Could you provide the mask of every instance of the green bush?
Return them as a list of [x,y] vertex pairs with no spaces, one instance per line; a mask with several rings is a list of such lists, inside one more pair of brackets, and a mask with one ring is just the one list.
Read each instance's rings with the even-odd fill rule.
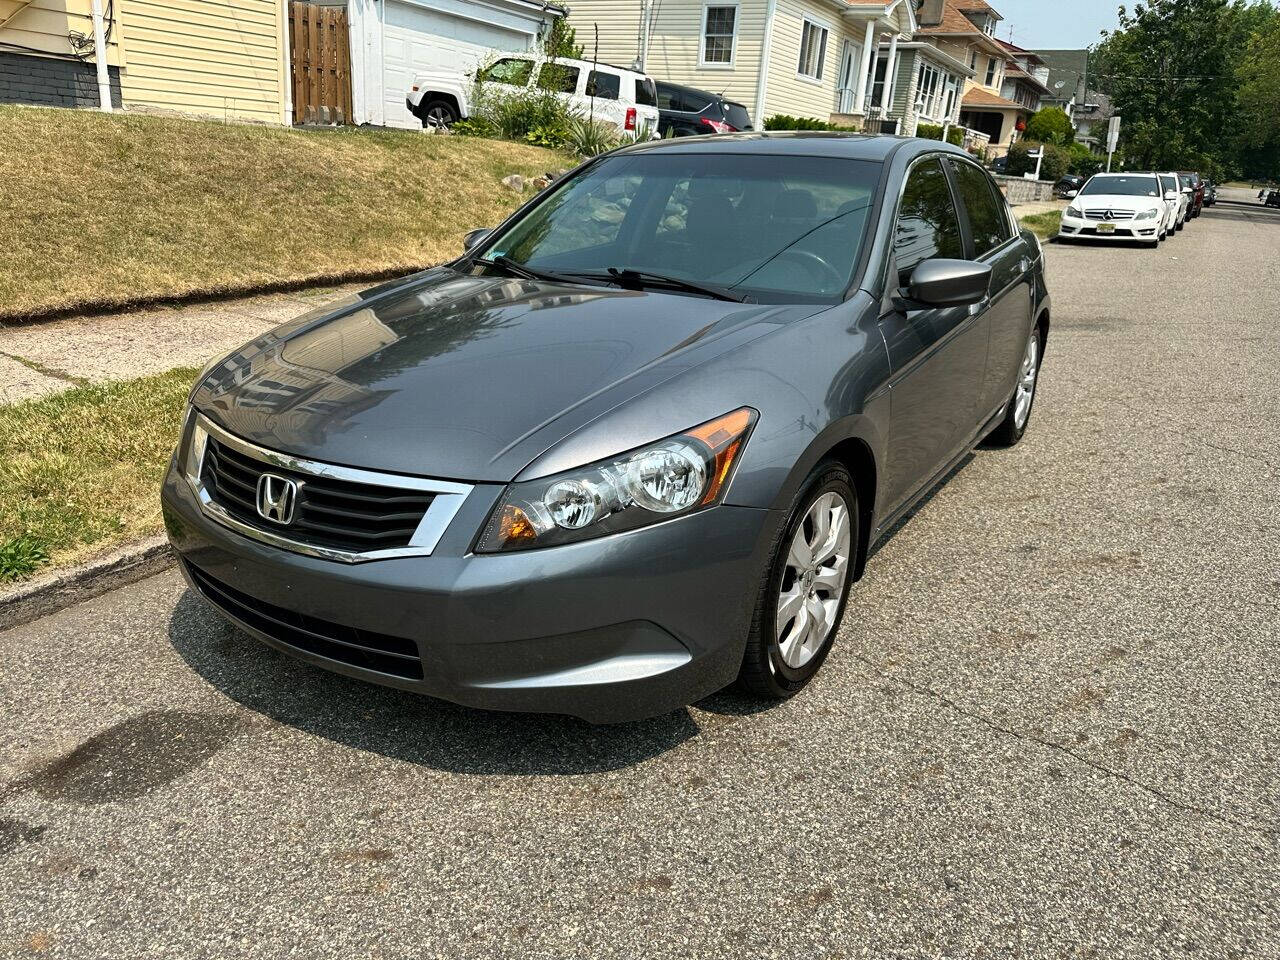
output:
[[1030,151],[1040,145],[1025,140],[1021,140],[1011,145],[1007,155],[1006,175],[1019,177],[1034,171],[1036,160],[1030,156]]
[[1068,172],[1070,164],[1070,155],[1068,150],[1056,144],[1044,144],[1044,156],[1040,170],[1040,179],[1055,182]]
[[1043,147],[1044,157],[1040,164],[1040,180],[1055,182],[1069,171],[1071,160],[1071,152],[1056,144],[1043,144],[1023,139],[1012,145],[1008,153],[1008,162],[1006,173],[1013,177],[1035,172],[1038,160],[1030,154]]
[[1086,177],[1086,178],[1100,172],[1105,164],[1105,158],[1095,154],[1085,145],[1081,143],[1073,143],[1067,148],[1070,162],[1068,172]]
[[1026,127],[1025,136],[1027,140],[1065,146],[1073,142],[1074,132],[1071,121],[1065,111],[1057,107],[1045,107],[1036,112],[1030,119]]
[[802,117],[795,117],[787,115],[772,115],[765,120],[764,127],[765,131],[820,131],[859,132],[859,128],[851,126],[842,126],[829,123],[825,121]]
[[[942,140],[944,126],[922,123],[917,126],[916,137],[934,140]],[[964,141],[964,128],[953,125],[947,133],[947,142],[956,146],[962,146]]]

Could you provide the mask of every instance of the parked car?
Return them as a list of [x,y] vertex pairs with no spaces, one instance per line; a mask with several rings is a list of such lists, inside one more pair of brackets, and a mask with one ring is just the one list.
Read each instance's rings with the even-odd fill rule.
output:
[[1054,185],[1053,194],[1057,199],[1070,199],[1077,195],[1085,180],[1084,176],[1068,174],[1064,176]]
[[1198,217],[1202,211],[1204,200],[1204,185],[1198,174],[1194,172],[1180,171],[1179,176],[1183,190],[1189,191],[1188,206],[1188,220]]
[[1280,191],[1276,190],[1270,190],[1267,194],[1264,205],[1268,207],[1280,207]]
[[332,671],[481,707],[566,713],[598,722],[666,713],[736,681],[758,697],[785,698],[804,688],[824,662],[870,549],[981,441],[1014,445],[1027,429],[1048,335],[1050,305],[1039,242],[1019,226],[989,175],[961,150],[935,141],[855,136],[757,134],[653,141],[599,156],[542,192],[494,230],[474,230],[460,259],[354,296],[341,306],[284,324],[207,367],[197,381],[162,496],[166,527],[190,586],[233,622],[265,643]]
[[1217,200],[1216,195],[1217,185],[1209,181],[1205,181],[1205,188],[1203,206],[1211,206],[1215,205]]
[[1090,178],[1063,213],[1058,240],[1101,239],[1134,241],[1156,247],[1166,234],[1165,220],[1166,216],[1165,195],[1159,176],[1152,173],[1099,173]]
[[717,94],[690,87],[660,81],[656,83],[658,107],[660,115],[658,131],[661,136],[678,136],[702,135],[752,130],[751,121],[746,107]]
[[1178,175],[1173,172],[1158,173],[1165,203],[1166,211],[1165,228],[1166,236],[1171,236],[1185,227],[1188,210],[1188,196],[1181,188]]
[[561,58],[554,61],[531,55],[508,55],[472,73],[456,71],[432,71],[416,75],[407,98],[408,109],[427,126],[448,126],[471,115],[471,101],[477,81],[498,87],[549,91],[561,98],[576,112],[614,126],[623,136],[657,136],[659,117],[655,82],[644,74],[608,64]]
[[1008,165],[1008,156],[1001,156],[994,159],[990,165],[991,169],[994,173],[1003,175],[1007,173]]

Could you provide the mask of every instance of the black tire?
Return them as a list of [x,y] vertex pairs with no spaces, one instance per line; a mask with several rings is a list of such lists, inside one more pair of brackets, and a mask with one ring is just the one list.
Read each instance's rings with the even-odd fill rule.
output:
[[[856,564],[860,532],[857,494],[847,469],[837,461],[825,460],[814,469],[792,506],[787,522],[781,526],[773,544],[770,562],[762,578],[737,685],[743,691],[751,695],[773,699],[786,699],[799,692],[816,674],[828,655],[848,602],[853,570]],[[828,493],[833,493],[842,499],[850,521],[850,549],[844,567],[842,591],[831,626],[810,659],[798,668],[792,668],[783,661],[775,623],[778,603],[787,571],[787,556],[793,538],[813,505]]]
[[418,115],[423,124],[424,128],[437,125],[447,127],[452,126],[459,118],[457,108],[451,101],[435,98],[420,104]]
[[1018,374],[1019,380],[1015,385],[1010,397],[1006,404],[1006,413],[1003,419],[988,436],[986,442],[992,445],[1002,447],[1012,447],[1021,440],[1030,422],[1038,387],[1038,380],[1044,353],[1043,329],[1038,325],[1032,329],[1031,336],[1036,338],[1036,354],[1034,380],[1032,384],[1030,402],[1027,408],[1025,418],[1020,425],[1018,424],[1016,402],[1019,390],[1019,384],[1023,378],[1025,353],[1020,361]]

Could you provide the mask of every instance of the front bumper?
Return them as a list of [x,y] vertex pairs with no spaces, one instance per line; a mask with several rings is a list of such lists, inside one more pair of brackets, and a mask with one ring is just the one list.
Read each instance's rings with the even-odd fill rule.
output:
[[1100,221],[1069,217],[1063,215],[1058,236],[1073,239],[1113,240],[1148,243],[1158,238],[1162,228],[1162,222],[1160,218],[1137,221],[1138,220],[1113,222],[1114,232],[1103,233],[1099,231]]
[[472,555],[468,544],[503,489],[498,486],[477,486],[432,555],[346,564],[290,552],[248,539],[202,513],[190,486],[172,463],[161,492],[166,527],[190,586],[246,632],[282,651],[335,672],[480,708],[572,714],[592,722],[617,722],[659,715],[695,701],[731,683],[739,670],[758,583],[778,517],[768,510],[723,505],[668,522],[578,544],[497,555]]

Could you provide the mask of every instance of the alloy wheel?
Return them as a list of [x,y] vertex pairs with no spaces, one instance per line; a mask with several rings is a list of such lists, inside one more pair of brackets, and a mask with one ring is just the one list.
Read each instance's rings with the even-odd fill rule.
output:
[[835,625],[847,584],[852,538],[848,503],[837,493],[829,491],[816,499],[795,531],[788,549],[776,607],[775,627],[779,653],[786,666],[796,670],[804,667],[822,648]]
[[444,128],[448,126],[452,120],[452,115],[444,106],[434,106],[429,109],[426,116],[427,126],[438,128]]
[[1038,333],[1033,331],[1028,343],[1021,367],[1014,400],[1014,423],[1019,431],[1024,427],[1028,419],[1035,391],[1038,371]]

